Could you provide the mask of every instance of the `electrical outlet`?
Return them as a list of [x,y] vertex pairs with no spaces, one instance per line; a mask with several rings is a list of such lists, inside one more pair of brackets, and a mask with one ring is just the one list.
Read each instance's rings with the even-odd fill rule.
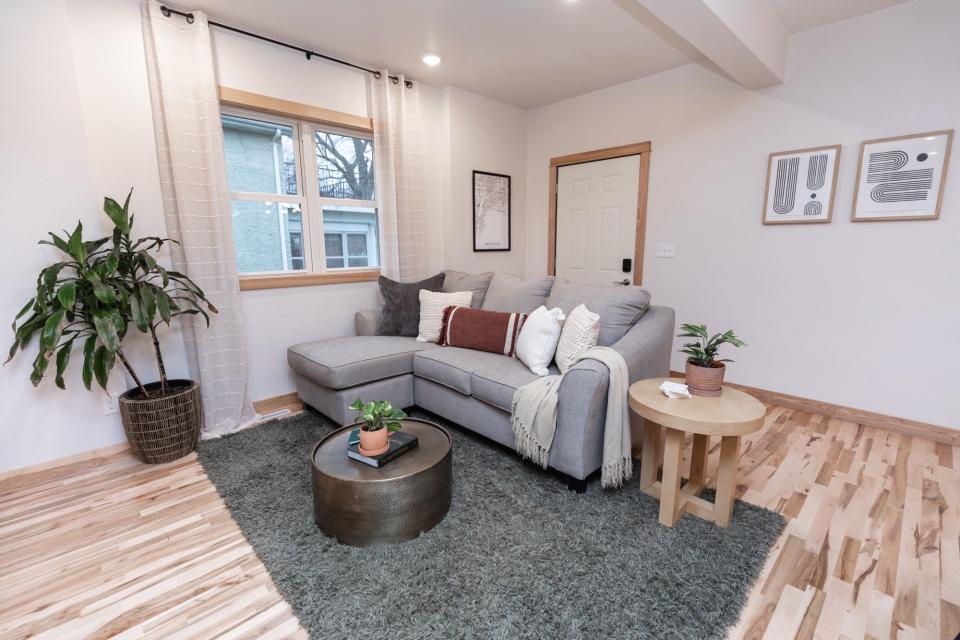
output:
[[655,253],[656,257],[661,258],[671,258],[675,257],[675,245],[672,243],[657,243]]
[[119,413],[119,401],[117,397],[107,393],[103,393],[102,397],[103,415],[110,415]]

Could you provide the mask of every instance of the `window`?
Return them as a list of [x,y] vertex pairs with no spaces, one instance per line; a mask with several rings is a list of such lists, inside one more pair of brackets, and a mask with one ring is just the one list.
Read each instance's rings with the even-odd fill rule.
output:
[[225,152],[238,269],[241,275],[291,273],[321,273],[326,271],[375,268],[379,265],[378,220],[373,171],[374,152],[372,140],[360,134],[340,131],[313,123],[234,109],[224,109],[222,116]]

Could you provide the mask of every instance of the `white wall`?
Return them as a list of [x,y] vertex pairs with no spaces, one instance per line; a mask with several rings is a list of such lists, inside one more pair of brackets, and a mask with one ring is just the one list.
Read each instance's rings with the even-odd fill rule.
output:
[[[447,106],[446,139],[450,183],[448,191],[444,232],[445,267],[472,272],[501,271],[524,276],[526,269],[524,250],[526,233],[525,206],[526,173],[525,156],[525,111],[470,92],[448,87],[444,91]],[[507,252],[473,252],[473,231],[472,170],[511,175],[511,250]]]
[[[751,346],[727,354],[736,360],[728,373],[731,381],[960,429],[960,333],[957,329],[960,312],[960,160],[955,143],[940,221],[850,223],[849,218],[861,139],[960,127],[960,83],[955,65],[960,57],[960,4],[949,0],[922,0],[792,36],[785,84],[752,93],[695,64],[527,112],[527,272],[530,276],[545,272],[548,159],[553,156],[640,141],[653,142],[644,277],[655,303],[676,307],[679,321],[705,321],[714,331],[733,327]],[[760,215],[768,152],[839,143],[843,145],[833,224],[762,226]],[[676,259],[654,259],[656,242],[676,242]],[[672,369],[682,369],[683,356],[674,353]]]
[[[22,0],[4,5],[4,18],[0,23],[0,54],[6,62],[0,66],[0,81],[5,97],[0,103],[0,182],[5,196],[6,223],[3,250],[0,254],[0,317],[3,321],[3,352],[13,339],[7,324],[35,291],[34,281],[42,268],[64,258],[57,250],[35,244],[49,232],[73,227],[81,220],[88,240],[108,230],[108,219],[100,213],[103,192],[99,184],[100,177],[94,170],[80,106],[80,97],[63,0],[40,2]],[[77,355],[65,377],[67,391],[55,388],[51,371],[36,390],[28,380],[36,348],[34,343],[0,371],[0,471],[122,442],[124,438],[118,415],[103,416],[100,391],[86,392],[81,382]],[[151,362],[145,341],[132,340],[127,346],[135,366],[144,372]],[[122,373],[113,377],[111,388],[125,389]],[[177,354],[171,354],[171,370],[177,371]]]

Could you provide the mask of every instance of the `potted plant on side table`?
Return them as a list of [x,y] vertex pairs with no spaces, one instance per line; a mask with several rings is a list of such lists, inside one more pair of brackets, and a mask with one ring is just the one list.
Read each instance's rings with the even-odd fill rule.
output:
[[715,397],[720,395],[725,372],[725,363],[733,360],[715,358],[721,345],[729,344],[735,347],[747,346],[730,330],[710,336],[704,324],[681,324],[681,332],[677,337],[696,338],[695,342],[685,343],[680,351],[688,356],[685,367],[686,384],[690,393],[697,396]]
[[357,411],[357,420],[360,424],[360,441],[359,448],[361,453],[368,456],[374,456],[386,452],[389,447],[389,434],[401,430],[401,425],[399,420],[407,417],[406,413],[400,409],[396,409],[387,401],[376,401],[365,403],[358,399],[349,407]]
[[[60,249],[68,259],[48,266],[38,274],[36,295],[20,310],[13,323],[15,337],[7,362],[37,337],[40,345],[30,378],[35,387],[40,384],[52,360],[55,364],[55,385],[65,390],[64,374],[75,346],[82,346],[81,378],[88,391],[94,379],[106,391],[109,374],[118,359],[136,385],[120,397],[121,421],[134,454],[147,463],[169,462],[190,453],[196,446],[203,418],[199,384],[192,380],[168,380],[156,329],[179,316],[202,315],[209,326],[208,312],[217,312],[200,288],[184,274],[161,267],[152,255],[173,239],[147,237],[132,241],[130,234],[133,223],[128,196],[123,206],[106,197],[103,210],[115,225],[110,237],[84,242],[82,224],[61,236],[50,232],[51,240],[40,242]],[[160,380],[144,385],[121,346],[131,324],[151,337]]]

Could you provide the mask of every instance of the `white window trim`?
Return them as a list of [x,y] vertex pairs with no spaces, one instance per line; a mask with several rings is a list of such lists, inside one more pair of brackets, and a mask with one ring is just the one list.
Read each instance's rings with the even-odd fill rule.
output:
[[[240,278],[298,276],[312,276],[326,274],[379,271],[379,266],[327,268],[325,256],[323,214],[324,206],[374,209],[377,217],[377,237],[379,242],[380,224],[376,185],[373,200],[320,197],[319,192],[318,167],[314,143],[315,132],[329,133],[365,139],[373,141],[372,134],[345,128],[305,121],[250,109],[222,106],[220,114],[290,126],[297,141],[293,146],[298,195],[274,194],[250,192],[228,192],[231,200],[290,203],[298,205],[301,215],[305,268],[301,270],[286,270],[242,273]],[[286,255],[285,247],[281,249],[282,255]],[[374,150],[374,162],[376,162],[376,150]],[[379,263],[379,249],[377,255]]]

